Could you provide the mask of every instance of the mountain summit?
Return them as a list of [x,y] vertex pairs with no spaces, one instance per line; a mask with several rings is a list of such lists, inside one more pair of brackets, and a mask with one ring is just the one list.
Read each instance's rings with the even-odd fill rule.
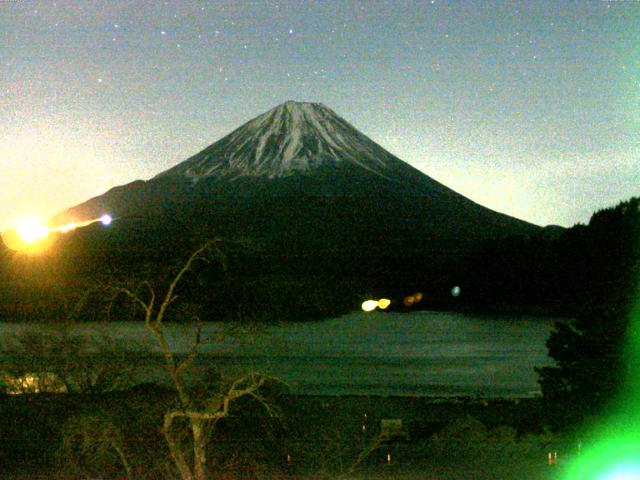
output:
[[392,179],[396,170],[405,164],[361,133],[330,109],[319,103],[312,103],[287,101],[248,122],[202,151],[156,177],[183,176],[195,181],[208,177],[231,180],[240,177],[282,178],[295,174],[311,175],[322,166],[334,166],[338,164],[348,164],[358,167],[383,178]]

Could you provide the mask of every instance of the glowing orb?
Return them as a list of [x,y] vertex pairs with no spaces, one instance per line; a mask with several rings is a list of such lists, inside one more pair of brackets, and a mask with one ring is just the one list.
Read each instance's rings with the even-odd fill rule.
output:
[[0,236],[5,246],[14,251],[31,254],[38,254],[46,250],[51,242],[51,228],[40,219],[35,217],[28,217],[16,221],[13,228],[0,232]]
[[461,292],[461,288],[458,286],[454,286],[451,290],[451,294],[453,297],[457,297],[460,296]]
[[110,225],[112,221],[112,217],[110,215],[106,214],[105,214],[100,217],[100,222],[105,226],[106,226]]
[[387,308],[391,303],[391,302],[389,299],[383,298],[378,301],[378,308],[382,309],[383,310]]
[[421,302],[421,301],[423,298],[423,294],[419,292],[418,292],[413,295],[415,302],[416,303]]
[[414,304],[415,302],[415,297],[413,296],[406,296],[403,301],[404,305],[408,307]]
[[26,218],[18,221],[16,225],[16,231],[22,241],[28,244],[32,244],[48,236],[49,232],[49,228],[38,218]]
[[376,300],[368,300],[364,302],[363,302],[361,306],[361,307],[363,311],[368,312],[375,310],[378,306],[378,301]]

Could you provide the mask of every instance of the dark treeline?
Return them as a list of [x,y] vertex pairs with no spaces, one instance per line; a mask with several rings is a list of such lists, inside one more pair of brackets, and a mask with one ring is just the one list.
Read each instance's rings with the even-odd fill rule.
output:
[[[587,225],[580,224],[568,229],[549,227],[534,234],[491,240],[461,250],[444,243],[437,245],[428,242],[430,249],[422,254],[413,249],[405,253],[400,244],[395,255],[376,255],[375,246],[367,245],[360,251],[339,252],[319,250],[303,237],[297,244],[294,238],[275,245],[260,238],[226,238],[218,244],[225,260],[212,257],[210,262],[199,262],[182,285],[174,316],[187,319],[197,315],[202,319],[288,321],[326,318],[355,310],[367,298],[388,297],[393,300],[391,309],[403,310],[402,297],[415,292],[423,292],[423,302],[411,308],[441,309],[509,313],[514,312],[574,316],[593,303],[629,304],[637,278],[640,199],[634,198],[595,213]],[[136,318],[136,311],[122,298],[115,298],[105,287],[116,285],[134,286],[147,279],[159,289],[171,278],[189,253],[208,239],[185,233],[189,230],[177,220],[164,219],[151,228],[143,220],[129,219],[106,230],[97,225],[55,240],[48,252],[32,256],[1,250],[0,255],[0,318],[4,321],[34,321],[53,322],[65,319],[73,312],[78,320],[130,320]],[[461,294],[458,298],[451,295],[452,286],[460,286]]]
[[614,207],[601,210],[593,214],[587,225],[579,224],[566,230],[546,229],[539,235],[527,237],[513,237],[485,243],[461,270],[460,282],[464,287],[465,295],[463,302],[468,308],[502,311],[512,309],[527,311],[540,311],[555,315],[573,316],[595,304],[626,305],[632,301],[638,276],[640,231],[640,198],[633,198]]

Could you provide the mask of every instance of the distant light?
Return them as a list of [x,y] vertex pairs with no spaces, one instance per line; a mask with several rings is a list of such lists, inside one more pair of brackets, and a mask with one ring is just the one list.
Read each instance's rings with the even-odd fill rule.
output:
[[461,288],[458,286],[454,286],[451,290],[451,294],[453,297],[457,297],[460,296],[461,292]]
[[105,226],[106,226],[110,225],[112,221],[112,217],[110,215],[106,214],[105,214],[100,217],[100,222]]
[[362,310],[366,312],[370,312],[374,310],[378,307],[378,301],[376,300],[368,300],[364,302],[363,302],[361,306]]
[[414,304],[415,302],[416,301],[414,296],[406,296],[403,301],[404,305],[408,307]]
[[48,236],[49,232],[49,228],[38,218],[26,218],[18,221],[16,225],[16,230],[22,241],[28,244],[32,244]]
[[391,304],[391,300],[390,300],[386,298],[381,298],[378,302],[378,308],[382,309],[383,310],[385,309]]
[[420,292],[418,292],[413,295],[413,296],[416,303],[421,302],[423,298],[423,294]]

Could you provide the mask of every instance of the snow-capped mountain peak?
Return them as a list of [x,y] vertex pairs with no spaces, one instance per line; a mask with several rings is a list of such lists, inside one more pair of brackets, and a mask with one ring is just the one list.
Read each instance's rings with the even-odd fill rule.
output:
[[205,177],[215,177],[227,179],[250,176],[271,178],[286,177],[297,173],[310,174],[321,166],[347,163],[386,178],[393,169],[404,163],[361,133],[330,109],[319,103],[314,103],[287,101],[248,122],[215,143],[183,162],[156,177],[185,176],[195,181]]

